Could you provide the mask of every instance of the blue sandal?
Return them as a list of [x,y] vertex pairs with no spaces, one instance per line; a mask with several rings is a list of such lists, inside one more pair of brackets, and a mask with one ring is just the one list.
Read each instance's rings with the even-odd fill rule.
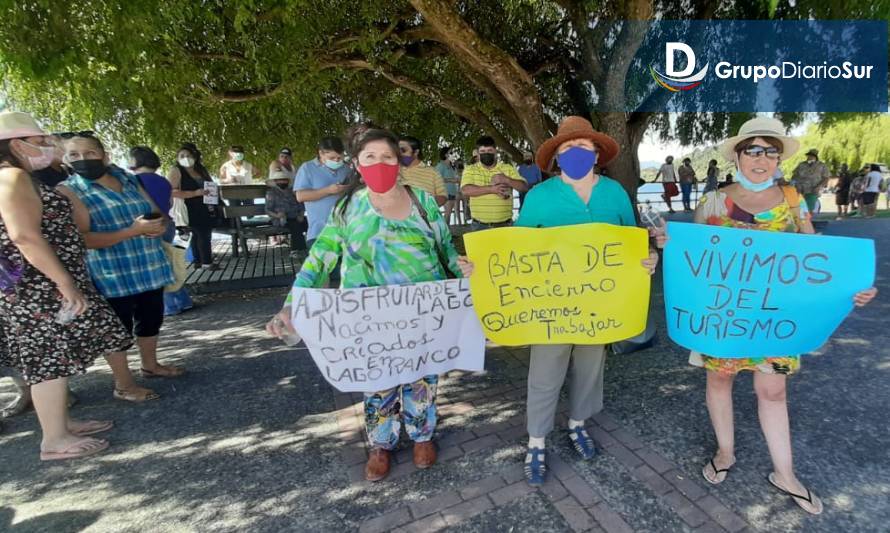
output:
[[569,429],[569,437],[575,450],[581,455],[583,459],[588,460],[596,456],[597,451],[594,442],[587,432],[582,426]]
[[539,486],[544,483],[546,474],[545,453],[544,449],[538,448],[529,448],[525,460],[524,472],[529,485],[534,486]]

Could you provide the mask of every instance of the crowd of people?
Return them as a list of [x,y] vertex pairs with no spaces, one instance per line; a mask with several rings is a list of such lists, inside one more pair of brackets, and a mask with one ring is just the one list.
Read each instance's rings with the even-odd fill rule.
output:
[[[209,241],[219,207],[203,201],[215,184],[194,144],[183,144],[166,176],[159,175],[160,159],[146,146],[130,150],[130,172],[113,165],[99,137],[88,131],[49,135],[26,113],[0,113],[0,335],[0,365],[18,369],[31,387],[43,435],[39,453],[44,460],[78,458],[103,451],[110,443],[94,436],[112,427],[112,421],[71,419],[68,412],[68,378],[84,373],[99,355],[105,357],[113,373],[113,398],[135,403],[158,399],[157,393],[137,383],[127,361],[127,350],[138,345],[143,379],[183,376],[184,368],[160,364],[156,354],[166,306],[189,306],[177,285],[168,249],[177,229],[171,213],[175,199],[184,203],[196,263],[203,268],[215,268]],[[441,148],[436,167],[424,163],[422,142],[363,123],[348,130],[345,140],[329,136],[318,141],[315,157],[297,167],[285,147],[268,167],[266,207],[274,223],[288,228],[294,250],[305,255],[294,287],[360,287],[421,282],[473,276],[474,264],[455,249],[449,222],[460,202],[467,200],[473,231],[509,226],[554,227],[597,222],[623,226],[638,225],[632,200],[619,182],[601,172],[619,153],[619,144],[581,117],[566,117],[553,137],[525,155],[519,168],[502,160],[493,138],[479,137],[473,156],[464,167],[452,148]],[[694,211],[695,223],[788,233],[813,233],[808,195],[774,180],[780,160],[792,156],[800,147],[776,119],[756,118],[720,146],[720,154],[738,169],[718,188],[716,160],[708,166],[705,192]],[[725,359],[692,352],[689,362],[708,371],[706,402],[717,443],[715,454],[706,460],[701,474],[709,483],[723,483],[735,463],[732,390],[736,374],[753,371],[760,421],[774,467],[770,482],[810,513],[821,513],[822,501],[797,478],[793,469],[786,381],[801,365],[800,356]],[[524,459],[527,482],[539,486],[547,477],[546,440],[553,430],[559,394],[571,366],[567,439],[582,458],[591,460],[598,452],[584,422],[603,408],[604,345],[532,345],[526,403],[528,446]],[[414,464],[423,469],[436,463],[437,375],[428,375],[417,381],[365,395],[364,412],[370,452],[365,471],[368,480],[386,478],[403,425],[414,446]],[[232,146],[219,174],[218,184],[247,184],[261,178],[261,172],[244,158],[243,146]],[[660,170],[668,200],[668,184],[681,184],[684,210],[693,210],[690,192],[697,178],[687,158],[676,171],[669,160]],[[639,267],[653,275],[667,236],[662,228],[650,228],[650,251]],[[268,323],[267,330],[278,338],[293,334],[289,295],[280,312]],[[878,292],[873,288],[854,294],[855,306],[866,305]],[[514,221],[514,194],[522,198],[522,207]]]
[[[874,218],[877,209],[881,193],[885,193],[886,208],[890,209],[890,173],[882,172],[882,165],[875,163],[864,164],[858,172],[850,170],[846,163],[840,165],[836,172],[831,172],[827,164],[820,160],[818,149],[809,149],[805,155],[805,160],[798,164],[787,182],[780,168],[775,169],[773,181],[778,185],[788,184],[794,186],[803,197],[811,213],[818,213],[821,208],[820,198],[823,193],[830,192],[835,193],[835,204],[838,210],[837,220],[856,214],[866,218]],[[664,163],[659,168],[652,183],[662,181],[663,191],[661,196],[670,213],[674,213],[671,200],[682,193],[683,211],[692,212],[691,200],[692,192],[699,186],[690,158],[685,158],[681,166],[675,168],[673,156],[667,156]],[[712,158],[708,164],[702,195],[734,183],[734,174],[727,174],[724,181],[718,183],[718,162]]]
[[876,213],[881,193],[885,193],[885,207],[890,209],[890,186],[890,177],[885,177],[879,164],[866,164],[857,172],[850,171],[846,164],[842,164],[835,184],[831,188],[835,194],[835,202],[838,207],[838,219],[858,214],[866,218],[873,218]]
[[[442,198],[426,170],[405,180],[405,167],[418,168],[419,147],[409,141],[401,143],[389,132],[366,125],[350,132],[350,175],[342,198],[333,203],[334,212],[295,280],[295,287],[317,288],[330,286],[334,273],[340,270],[342,287],[371,286],[473,276],[474,264],[455,252],[448,226],[439,208],[451,195]],[[478,161],[466,166],[459,184],[462,194],[469,198],[474,230],[508,226],[553,227],[594,222],[633,226],[637,224],[632,202],[621,184],[599,172],[619,153],[617,142],[596,130],[583,117],[569,117],[560,124],[557,134],[538,147],[534,163],[541,173],[553,174],[530,190],[526,175],[499,161],[493,141],[484,137],[477,142]],[[785,134],[780,122],[773,119],[756,119],[744,124],[738,135],[723,142],[720,153],[738,169],[718,188],[716,160],[708,166],[708,189],[695,210],[695,223],[792,233],[814,233],[807,204],[796,188],[777,184],[773,178],[781,158],[795,154],[799,142]],[[758,411],[774,467],[768,481],[808,512],[819,514],[823,502],[796,477],[792,462],[789,415],[786,398],[786,378],[800,369],[800,356],[723,359],[692,352],[689,363],[707,369],[707,404],[718,447],[702,468],[702,476],[713,485],[724,481],[735,463],[732,386],[738,372],[753,371]],[[560,392],[570,366],[568,440],[581,457],[588,460],[598,453],[584,422],[602,409],[605,352],[603,345],[534,345],[531,349],[526,405],[528,445],[524,460],[527,483],[540,486],[547,477],[546,440],[552,430]],[[436,460],[436,448],[430,444],[437,423],[436,390],[439,376],[431,375],[399,387],[365,394],[366,431],[371,450],[365,469],[366,479],[376,481],[387,477],[402,425],[413,443],[414,463],[419,468],[429,468]],[[283,337],[297,334],[290,323],[291,301],[289,296],[280,312],[266,326],[271,335]],[[650,253],[640,266],[653,274],[659,258],[657,251],[669,236],[652,228]],[[852,297],[856,306],[866,305],[878,292],[873,287]],[[513,190],[525,196],[517,220],[512,217]],[[694,171],[683,171],[681,184],[694,181]]]

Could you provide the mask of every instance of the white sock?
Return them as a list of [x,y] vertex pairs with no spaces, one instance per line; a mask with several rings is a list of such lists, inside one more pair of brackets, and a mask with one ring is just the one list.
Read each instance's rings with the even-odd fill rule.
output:
[[579,427],[583,428],[584,426],[584,422],[583,420],[579,421],[577,420],[569,419],[568,424],[568,428],[571,429],[575,429],[573,428]]
[[545,449],[545,437],[533,437],[529,436],[528,448],[534,448]]

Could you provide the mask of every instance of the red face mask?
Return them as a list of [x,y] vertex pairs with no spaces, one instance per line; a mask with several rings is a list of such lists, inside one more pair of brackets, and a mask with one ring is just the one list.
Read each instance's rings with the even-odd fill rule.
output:
[[366,184],[370,190],[376,193],[384,193],[392,189],[395,185],[398,177],[399,169],[399,164],[376,163],[376,164],[366,166],[358,165],[357,169]]

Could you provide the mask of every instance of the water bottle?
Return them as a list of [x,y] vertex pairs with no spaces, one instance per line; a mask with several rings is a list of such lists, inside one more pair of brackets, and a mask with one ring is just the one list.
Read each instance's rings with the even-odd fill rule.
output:
[[274,322],[277,328],[284,333],[278,337],[288,346],[296,346],[301,340],[301,338],[296,332],[290,333],[285,324],[277,315],[274,319]]
[[648,201],[646,207],[641,211],[640,216],[642,223],[648,228],[653,228],[660,231],[663,231],[665,226],[665,221],[658,212],[654,210]]
[[73,321],[75,317],[74,309],[67,302],[63,304],[56,317],[56,323],[61,325],[65,325]]

